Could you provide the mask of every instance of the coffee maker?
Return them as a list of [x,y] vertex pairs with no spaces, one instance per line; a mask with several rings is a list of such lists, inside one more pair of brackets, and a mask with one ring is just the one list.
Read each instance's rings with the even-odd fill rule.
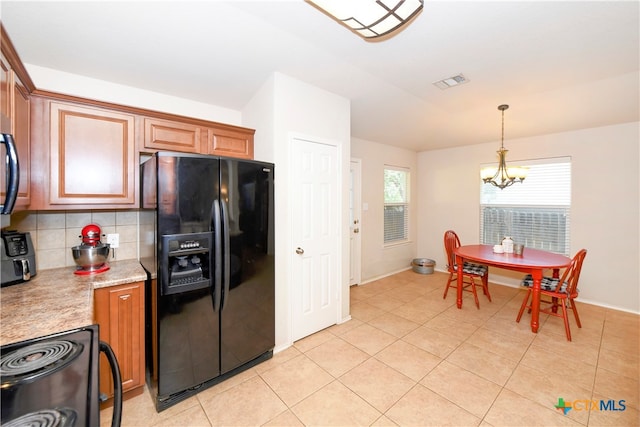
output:
[[29,280],[36,275],[35,249],[33,245],[29,232],[19,232],[14,230],[8,231],[2,230],[0,239],[2,247],[0,256],[1,278],[0,282],[2,287],[21,283]]

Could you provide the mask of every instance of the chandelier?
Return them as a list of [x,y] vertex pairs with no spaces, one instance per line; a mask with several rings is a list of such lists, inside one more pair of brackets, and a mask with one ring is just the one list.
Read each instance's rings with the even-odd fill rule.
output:
[[400,28],[423,9],[423,0],[306,0],[312,4],[365,39],[374,39],[388,34]]
[[481,177],[485,184],[486,183],[491,184],[501,189],[503,189],[511,185],[515,182],[521,182],[526,178],[527,172],[527,168],[523,167],[506,167],[506,153],[509,151],[504,148],[504,111],[510,107],[505,104],[502,105],[498,106],[498,110],[502,111],[502,133],[501,148],[497,151],[499,159],[499,163],[497,168],[493,167],[483,168],[481,171]]

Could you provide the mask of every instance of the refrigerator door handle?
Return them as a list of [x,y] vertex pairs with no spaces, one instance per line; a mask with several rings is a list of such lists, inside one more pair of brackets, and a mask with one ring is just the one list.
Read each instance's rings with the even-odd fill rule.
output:
[[230,248],[229,227],[228,208],[225,201],[221,199],[220,204],[221,205],[223,240],[223,263],[224,261],[223,274],[224,290],[221,310],[224,309],[229,298],[230,286]]
[[214,311],[218,312],[221,308],[222,278],[222,266],[220,261],[222,258],[221,225],[222,225],[220,203],[216,200],[213,204],[213,222],[214,231],[213,235],[214,241],[214,282],[213,293]]

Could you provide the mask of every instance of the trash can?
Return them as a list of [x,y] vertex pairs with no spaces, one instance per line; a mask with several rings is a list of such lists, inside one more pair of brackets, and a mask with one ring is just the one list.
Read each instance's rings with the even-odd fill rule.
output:
[[421,274],[432,274],[434,271],[435,261],[431,259],[425,258],[417,258],[413,259],[412,266],[414,272]]

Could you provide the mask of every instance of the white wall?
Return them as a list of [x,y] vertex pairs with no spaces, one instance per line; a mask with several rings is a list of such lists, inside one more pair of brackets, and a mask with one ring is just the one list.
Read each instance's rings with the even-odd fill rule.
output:
[[[355,138],[351,142],[351,157],[362,159],[362,205],[368,207],[362,210],[361,222],[362,256],[362,283],[386,275],[409,268],[411,264],[412,259],[416,257],[418,223],[420,219],[418,213],[419,200],[418,169],[417,152]],[[384,169],[385,165],[404,167],[410,169],[410,187],[409,242],[384,247]],[[429,253],[418,255],[418,257],[431,257]]]
[[348,197],[350,148],[350,105],[349,100],[281,74],[273,74],[243,110],[243,119],[247,126],[257,128],[255,140],[256,152],[266,158],[272,156],[275,168],[276,263],[276,351],[292,344],[290,310],[292,285],[289,275],[292,267],[290,261],[294,249],[291,245],[290,214],[290,205],[291,187],[288,178],[291,172],[289,157],[292,136],[306,136],[313,140],[328,140],[338,144],[342,178],[341,185],[345,190],[342,194],[342,215],[340,269],[341,311],[340,320],[349,319],[348,263],[349,259]]
[[[506,141],[505,146],[509,151],[506,163],[516,165],[518,160],[565,156],[571,156],[572,162],[571,255],[584,247],[588,250],[579,285],[581,301],[638,313],[640,309],[640,250],[639,213],[640,123],[631,123]],[[445,229],[453,229],[458,233],[463,244],[479,242],[479,164],[495,161],[499,142],[493,143],[418,153],[419,210],[418,253],[428,254],[437,261],[436,269],[444,269],[446,264],[442,240]],[[490,280],[517,286],[520,275],[502,270],[493,269],[490,273]]]

